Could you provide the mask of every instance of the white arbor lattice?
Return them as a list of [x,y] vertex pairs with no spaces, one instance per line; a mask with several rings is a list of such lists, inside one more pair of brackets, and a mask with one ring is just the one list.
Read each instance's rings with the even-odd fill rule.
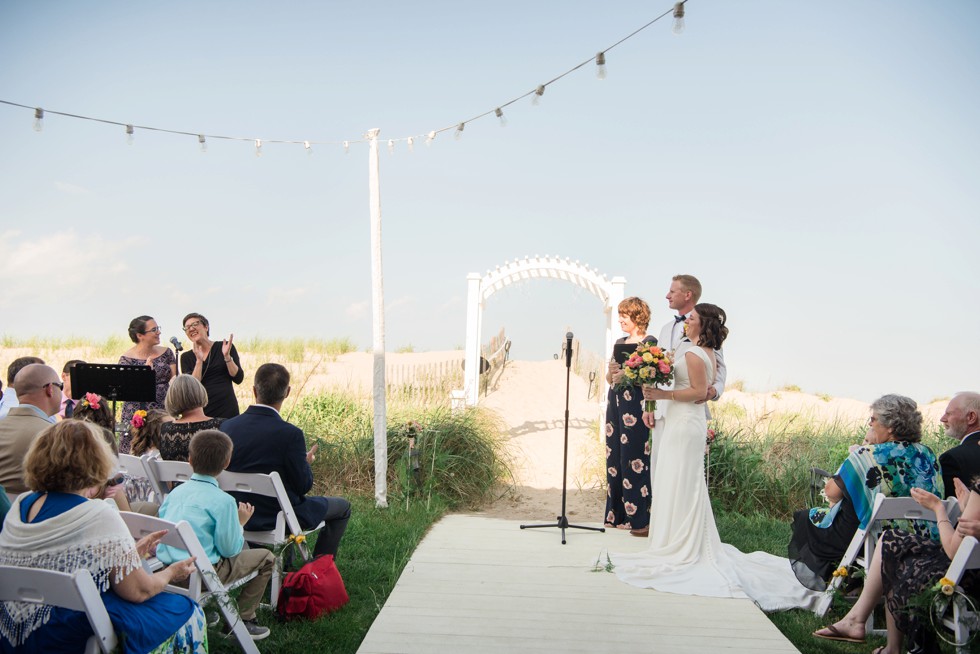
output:
[[626,280],[622,276],[609,280],[595,269],[570,259],[546,256],[529,257],[505,263],[484,275],[470,273],[467,277],[468,288],[467,299],[467,325],[465,355],[465,384],[464,389],[467,405],[477,405],[479,396],[480,346],[482,338],[482,322],[485,303],[493,294],[517,282],[536,279],[553,279],[565,281],[589,291],[603,303],[606,321],[606,361],[612,356],[612,344],[618,331],[616,310],[620,301],[624,298]]

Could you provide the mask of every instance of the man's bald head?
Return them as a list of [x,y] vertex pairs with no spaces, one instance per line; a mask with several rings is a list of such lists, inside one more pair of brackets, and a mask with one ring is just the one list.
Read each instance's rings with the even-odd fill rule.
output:
[[30,404],[36,406],[50,416],[58,412],[62,398],[60,377],[54,369],[44,364],[29,364],[17,373],[12,384],[17,393],[19,404]]
[[949,403],[944,414],[940,420],[946,430],[947,435],[960,441],[967,435],[980,430],[980,393],[972,392],[960,392],[955,395]]

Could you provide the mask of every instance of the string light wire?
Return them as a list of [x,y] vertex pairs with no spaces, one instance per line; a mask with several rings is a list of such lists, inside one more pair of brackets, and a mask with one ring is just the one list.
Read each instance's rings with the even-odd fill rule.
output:
[[[326,141],[275,139],[221,135],[171,129],[122,122],[72,113],[40,108],[0,99],[0,104],[27,109],[41,116],[54,115],[96,122],[109,125],[124,126],[127,130],[136,129],[192,137],[202,145],[209,139],[250,142],[257,146],[256,150],[261,151],[261,145],[270,144],[301,145],[309,152],[314,145],[342,145],[346,153],[350,144],[369,142],[368,138],[348,139],[337,141]],[[397,142],[403,141],[411,143],[418,139],[424,139],[427,145],[433,141],[438,134],[451,130],[462,131],[459,126],[491,116],[500,117],[503,109],[533,95],[541,96],[544,89],[585,66],[596,62],[596,56],[592,55],[577,65],[519,96],[463,121],[456,121],[441,128],[418,134],[389,140],[390,146]],[[682,16],[686,0],[682,0],[674,4],[669,9],[606,48],[601,49],[600,53],[607,53],[642,32],[667,16],[673,16],[679,7]]]

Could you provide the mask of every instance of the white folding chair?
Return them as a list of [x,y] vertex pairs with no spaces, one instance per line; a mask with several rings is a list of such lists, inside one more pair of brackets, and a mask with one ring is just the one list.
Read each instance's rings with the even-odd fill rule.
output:
[[120,470],[129,477],[135,479],[145,479],[150,483],[150,487],[153,489],[154,501],[158,503],[162,502],[162,498],[157,494],[157,489],[146,470],[143,459],[134,455],[119,453],[118,459]]
[[89,571],[82,569],[69,573],[12,566],[0,566],[0,601],[15,601],[51,605],[84,612],[94,633],[86,643],[85,654],[109,653],[117,647],[118,641],[100,594]]
[[192,527],[184,520],[174,523],[163,519],[130,512],[119,512],[134,539],[138,540],[147,535],[165,529],[167,533],[160,542],[169,546],[186,551],[188,555],[195,557],[195,565],[198,570],[189,577],[187,588],[172,585],[168,586],[167,591],[188,596],[199,603],[203,603],[209,597],[214,596],[219,609],[243,651],[252,654],[258,654],[257,646],[250,636],[234,605],[224,599],[227,592],[244,584],[257,576],[256,571],[226,586],[219,579]]
[[[952,613],[943,618],[943,624],[952,631],[955,637],[955,642],[959,644],[956,648],[957,654],[968,654],[971,650],[968,641],[971,630],[976,632],[980,616],[973,608],[954,601],[952,605]],[[980,547],[976,538],[968,536],[962,540],[952,561],[945,575],[946,578],[956,583],[958,586],[966,570],[980,568]]]
[[[245,530],[245,539],[250,542],[269,545],[275,547],[285,545],[289,535],[306,536],[319,530],[326,524],[322,521],[313,529],[303,530],[300,525],[278,473],[274,471],[268,474],[231,472],[226,470],[217,477],[220,488],[227,492],[253,493],[259,495],[276,498],[280,506],[280,511],[277,515],[274,529],[261,531]],[[270,586],[272,607],[276,608],[281,581],[278,565],[273,574]],[[310,554],[307,544],[296,545],[305,560],[309,560]]]
[[177,482],[181,483],[190,481],[193,471],[189,463],[185,461],[170,461],[144,455],[141,459],[148,478],[161,504],[170,490],[171,484]]
[[[935,513],[923,507],[910,497],[887,497],[879,492],[875,498],[873,509],[866,528],[858,528],[853,537],[838,566],[847,569],[855,565],[866,569],[871,562],[881,529],[878,523],[885,520],[919,520],[936,521]],[[834,592],[843,584],[844,577],[834,577],[828,587],[827,591],[816,607],[815,612],[822,617],[829,610]],[[955,524],[960,514],[959,506],[955,498],[947,498],[944,502],[949,520]],[[887,630],[874,628],[874,616],[872,612],[866,627],[866,634],[884,635]]]

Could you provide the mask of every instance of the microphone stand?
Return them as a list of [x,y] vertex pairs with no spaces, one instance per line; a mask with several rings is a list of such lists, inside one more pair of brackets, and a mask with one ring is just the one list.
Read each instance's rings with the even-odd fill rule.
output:
[[605,528],[569,524],[566,514],[567,496],[568,431],[569,421],[570,377],[571,368],[573,332],[567,332],[566,337],[565,349],[566,369],[566,394],[564,418],[564,445],[563,468],[562,497],[561,513],[557,518],[557,524],[520,525],[520,530],[528,529],[554,527],[561,529],[561,544],[567,544],[565,531],[570,528],[594,531],[605,533]]
[[175,351],[176,366],[177,374],[181,374],[180,355],[183,349],[181,344],[179,340],[175,336],[170,338],[170,343],[172,344]]

